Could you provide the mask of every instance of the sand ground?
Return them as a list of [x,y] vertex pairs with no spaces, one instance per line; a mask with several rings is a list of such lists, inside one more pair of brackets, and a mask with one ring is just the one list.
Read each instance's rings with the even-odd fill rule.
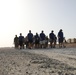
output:
[[51,48],[47,49],[25,49],[19,50],[21,49],[7,48],[0,48],[0,75],[76,75],[76,48],[64,48],[58,49],[60,48],[50,49]]

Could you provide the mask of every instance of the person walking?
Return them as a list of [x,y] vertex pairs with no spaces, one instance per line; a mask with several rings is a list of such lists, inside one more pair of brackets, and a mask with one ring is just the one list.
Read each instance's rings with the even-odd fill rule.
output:
[[35,48],[39,48],[40,37],[39,36],[37,32],[35,36],[34,35],[35,44]]
[[28,43],[28,47],[29,49],[33,48],[33,32],[32,34],[30,29],[28,35],[27,33]]
[[49,35],[50,41],[50,46],[51,48],[55,48],[55,35],[53,29]]
[[40,34],[40,44],[41,48],[45,48],[45,34],[43,30],[42,31]]
[[24,50],[24,35],[23,37],[21,32],[19,38],[19,45],[21,50],[23,48]]
[[58,36],[59,48],[64,47],[65,47],[63,42],[64,38],[64,32],[63,34],[62,29],[60,29],[58,33]]
[[14,42],[15,48],[18,48],[19,44],[19,37],[18,39],[17,35],[15,35]]

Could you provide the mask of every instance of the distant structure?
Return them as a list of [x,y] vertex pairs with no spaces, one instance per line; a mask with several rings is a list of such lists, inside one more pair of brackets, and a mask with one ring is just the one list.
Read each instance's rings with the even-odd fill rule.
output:
[[71,38],[67,40],[67,43],[76,43],[76,38]]

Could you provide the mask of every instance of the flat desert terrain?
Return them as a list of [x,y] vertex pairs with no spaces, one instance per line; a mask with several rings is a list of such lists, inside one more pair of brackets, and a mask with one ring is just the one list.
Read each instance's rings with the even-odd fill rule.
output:
[[76,50],[75,46],[73,49],[73,47],[69,48],[68,47],[66,48],[58,48],[50,49],[52,48],[44,49],[22,49],[6,48],[0,48],[0,75],[76,75]]

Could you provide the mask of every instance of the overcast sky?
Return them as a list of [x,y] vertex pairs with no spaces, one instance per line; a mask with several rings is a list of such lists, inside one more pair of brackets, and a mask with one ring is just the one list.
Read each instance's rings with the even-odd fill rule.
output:
[[13,39],[17,33],[18,37],[21,32],[24,35],[22,36],[26,36],[30,29],[34,35],[36,32],[40,33],[42,29],[43,31],[44,29],[44,33],[48,36],[52,29],[53,31],[54,29],[54,33],[57,35],[59,30],[62,29],[63,29],[64,35],[67,38],[65,39],[72,38],[76,38],[76,0],[0,0],[0,47],[4,47],[13,46]]

